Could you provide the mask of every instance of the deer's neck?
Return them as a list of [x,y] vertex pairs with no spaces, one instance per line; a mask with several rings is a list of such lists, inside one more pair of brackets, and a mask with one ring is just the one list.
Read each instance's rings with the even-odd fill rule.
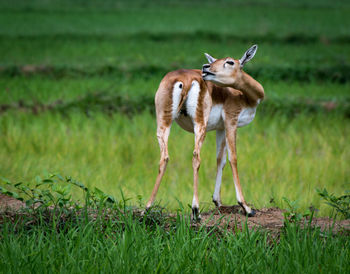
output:
[[262,100],[264,97],[264,90],[261,84],[254,79],[249,75],[246,73],[242,71],[241,77],[240,77],[239,81],[237,81],[234,87],[235,88],[243,92],[244,94],[247,98],[249,104],[255,104],[259,101],[257,100]]

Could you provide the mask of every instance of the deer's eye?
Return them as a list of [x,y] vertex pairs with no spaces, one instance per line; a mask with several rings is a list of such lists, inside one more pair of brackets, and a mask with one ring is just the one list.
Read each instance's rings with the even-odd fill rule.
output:
[[234,62],[232,61],[227,61],[226,64],[228,64],[232,66],[234,65]]

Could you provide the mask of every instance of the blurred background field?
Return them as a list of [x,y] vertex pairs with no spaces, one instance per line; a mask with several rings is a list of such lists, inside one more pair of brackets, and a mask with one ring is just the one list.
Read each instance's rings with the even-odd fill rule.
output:
[[[206,62],[203,53],[207,52],[216,57],[232,56],[238,58],[253,44],[259,44],[257,55],[244,69],[259,80],[265,88],[266,100],[260,105],[254,122],[238,131],[238,166],[246,200],[258,208],[272,205],[283,207],[282,197],[298,200],[303,211],[311,205],[320,209],[320,215],[329,214],[329,210],[320,200],[315,189],[325,189],[339,195],[350,189],[350,149],[348,138],[350,134],[350,5],[348,1],[273,1],[141,1],[6,1],[0,0],[0,175],[14,181],[30,180],[46,172],[56,172],[74,177],[89,186],[95,186],[119,198],[121,189],[131,204],[144,203],[150,195],[158,169],[159,151],[155,131],[156,127],[153,98],[160,81],[167,71],[182,68],[199,68]],[[192,167],[193,136],[174,124],[169,141],[170,162],[157,197],[161,204],[172,210],[178,208],[178,202],[189,204],[192,198]],[[207,136],[201,155],[200,186],[199,190],[201,206],[206,208],[212,207],[211,197],[214,187],[216,165],[215,152],[215,133],[211,132]],[[231,171],[227,166],[224,171],[222,195],[224,204],[236,204]]]

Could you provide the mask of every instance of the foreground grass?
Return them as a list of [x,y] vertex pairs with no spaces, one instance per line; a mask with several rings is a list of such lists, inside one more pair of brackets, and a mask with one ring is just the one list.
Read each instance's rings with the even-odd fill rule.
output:
[[55,222],[47,222],[44,217],[35,225],[22,219],[14,223],[10,219],[2,218],[0,225],[0,272],[9,273],[55,272],[64,273],[99,273],[104,272],[141,273],[226,273],[231,272],[258,273],[313,273],[317,272],[336,273],[346,273],[349,269],[350,244],[349,237],[345,235],[333,235],[329,232],[321,232],[317,229],[307,229],[303,230],[292,224],[288,225],[280,235],[272,235],[262,231],[237,230],[234,234],[224,229],[218,231],[215,227],[208,231],[204,227],[197,229],[191,228],[188,219],[180,213],[173,221],[158,219],[158,224],[133,216],[131,212],[124,214],[116,212],[112,218],[104,218],[102,213],[93,221],[85,218],[69,219],[57,227]]
[[[37,115],[14,113],[8,113],[0,116],[0,174],[12,181],[29,180],[46,171],[69,174],[90,186],[96,186],[119,198],[121,190],[136,203],[140,198],[143,205],[151,191],[158,170],[159,150],[155,135],[155,119],[148,112],[129,118],[121,115],[107,116],[96,113],[89,118],[83,113],[72,113],[66,117],[52,113]],[[298,200],[303,211],[311,204],[321,209],[321,215],[330,213],[315,194],[315,188],[326,188],[337,195],[342,194],[347,187],[350,176],[347,164],[350,160],[347,137],[350,133],[350,128],[346,118],[322,115],[313,116],[301,115],[293,119],[284,116],[266,117],[257,116],[252,124],[238,131],[238,161],[240,175],[246,199],[257,207],[270,206],[269,202],[272,198],[277,206],[283,207],[281,198],[285,196],[292,200]],[[193,136],[174,125],[170,137],[169,145],[170,161],[168,169],[158,195],[157,200],[170,209],[178,208],[178,200],[185,204],[190,203],[192,196],[192,172],[191,163],[193,147]],[[214,188],[216,164],[215,153],[215,133],[208,133],[201,155],[200,183],[199,194],[202,208],[211,207],[211,196]],[[236,203],[230,167],[226,167],[224,171],[222,192],[224,204]]]

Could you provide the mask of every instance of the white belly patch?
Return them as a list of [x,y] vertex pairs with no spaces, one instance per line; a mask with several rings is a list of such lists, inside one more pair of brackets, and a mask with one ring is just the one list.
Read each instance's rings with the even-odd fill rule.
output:
[[207,125],[207,131],[209,131],[219,129],[223,129],[224,127],[223,114],[222,116],[223,109],[223,105],[221,104],[217,105],[214,105],[211,110],[210,113]]
[[254,107],[250,107],[242,109],[242,110],[239,115],[238,120],[238,127],[242,127],[247,125],[252,122],[255,117],[257,107],[260,102],[260,100],[258,100],[257,105]]
[[[200,91],[200,87],[198,82],[194,80],[190,89],[186,100],[184,105],[186,114],[180,114],[175,111],[178,107],[180,99],[182,88],[181,82],[177,82],[174,86],[173,95],[173,108],[172,110],[173,118],[181,127],[187,131],[193,132],[194,128],[194,124],[193,122],[196,115],[197,108],[198,104],[198,99]],[[225,116],[223,112],[223,105],[221,104],[212,106],[208,119],[206,131],[219,130],[224,129],[224,122]],[[242,127],[247,125],[252,122],[255,117],[257,107],[261,101],[259,99],[255,107],[251,107],[243,108],[239,114],[237,126]]]

